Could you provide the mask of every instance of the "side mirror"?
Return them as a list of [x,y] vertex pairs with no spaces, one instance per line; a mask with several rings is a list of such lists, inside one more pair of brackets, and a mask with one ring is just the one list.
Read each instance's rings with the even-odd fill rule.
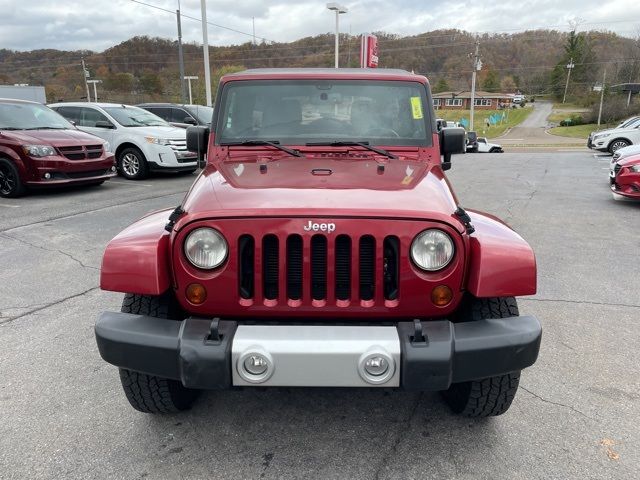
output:
[[197,125],[197,121],[192,117],[191,116],[187,116],[186,118],[185,116],[183,123],[191,125]]
[[95,123],[95,127],[98,128],[111,129],[115,129],[115,126],[109,122],[107,121],[98,121]]
[[446,171],[451,168],[451,155],[456,154],[465,153],[466,149],[466,133],[463,127],[452,127],[448,128],[444,128],[440,133],[440,151],[443,156],[442,169]]
[[207,150],[210,130],[209,127],[199,126],[191,126],[186,129],[186,138],[187,150],[194,152],[197,152],[199,163],[203,162]]

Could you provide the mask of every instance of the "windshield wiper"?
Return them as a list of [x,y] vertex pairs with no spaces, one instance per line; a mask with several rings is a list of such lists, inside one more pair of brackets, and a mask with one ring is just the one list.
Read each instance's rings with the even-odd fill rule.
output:
[[45,126],[41,126],[39,127],[34,127],[24,129],[26,130],[64,130],[68,128],[63,127],[57,127]]
[[387,157],[391,159],[398,159],[398,157],[391,153],[386,150],[369,145],[368,141],[359,142],[353,141],[335,141],[331,142],[314,142],[306,143],[306,146],[359,146],[379,154]]
[[292,149],[290,149],[279,144],[280,142],[276,140],[271,141],[263,140],[245,140],[247,141],[225,142],[221,142],[220,145],[223,146],[255,146],[268,145],[278,149],[296,157],[303,157],[305,156],[301,153]]
[[22,128],[14,127],[1,127],[0,125],[0,130],[11,131],[19,130],[23,130]]

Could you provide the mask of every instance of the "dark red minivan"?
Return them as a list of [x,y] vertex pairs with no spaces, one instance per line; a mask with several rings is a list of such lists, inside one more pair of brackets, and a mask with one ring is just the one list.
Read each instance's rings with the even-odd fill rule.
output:
[[98,185],[116,174],[114,156],[108,144],[98,137],[79,131],[74,125],[52,110],[40,103],[9,99],[0,99],[0,197],[17,197],[25,194],[30,186],[58,186],[75,184]]

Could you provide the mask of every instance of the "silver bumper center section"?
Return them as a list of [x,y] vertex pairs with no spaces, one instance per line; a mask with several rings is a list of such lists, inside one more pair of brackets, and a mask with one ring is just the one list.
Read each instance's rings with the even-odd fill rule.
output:
[[261,385],[265,386],[326,387],[370,387],[374,386],[395,387],[400,386],[400,342],[397,329],[393,326],[367,326],[273,325],[239,325],[234,335],[231,349],[232,359],[232,382],[234,386]]

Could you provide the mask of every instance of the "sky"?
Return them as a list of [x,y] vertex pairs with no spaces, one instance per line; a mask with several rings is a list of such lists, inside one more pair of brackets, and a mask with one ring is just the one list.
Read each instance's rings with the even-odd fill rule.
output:
[[[439,0],[344,0],[339,3],[349,9],[348,13],[340,16],[340,31],[354,35],[366,32],[383,31],[404,36],[446,28],[456,28],[473,32],[490,32],[507,33],[542,28],[569,30],[571,22],[576,22],[582,30],[610,30],[625,36],[637,36],[640,32],[640,2],[636,0],[532,0],[498,2]],[[137,35],[157,36],[167,38],[177,38],[176,16],[172,12],[178,8],[178,0],[139,0],[143,3],[171,11],[165,11],[128,0],[0,0],[0,47],[21,51],[46,48],[65,50],[86,50],[101,51]],[[207,0],[207,21],[219,26],[208,25],[209,44],[216,46],[237,44],[251,41],[253,17],[257,37],[267,41],[286,42],[309,36],[335,32],[335,14],[327,10],[325,0]],[[202,33],[199,21],[183,18],[183,39],[187,42],[202,42]],[[181,12],[187,16],[201,19],[200,0],[181,0]]]

